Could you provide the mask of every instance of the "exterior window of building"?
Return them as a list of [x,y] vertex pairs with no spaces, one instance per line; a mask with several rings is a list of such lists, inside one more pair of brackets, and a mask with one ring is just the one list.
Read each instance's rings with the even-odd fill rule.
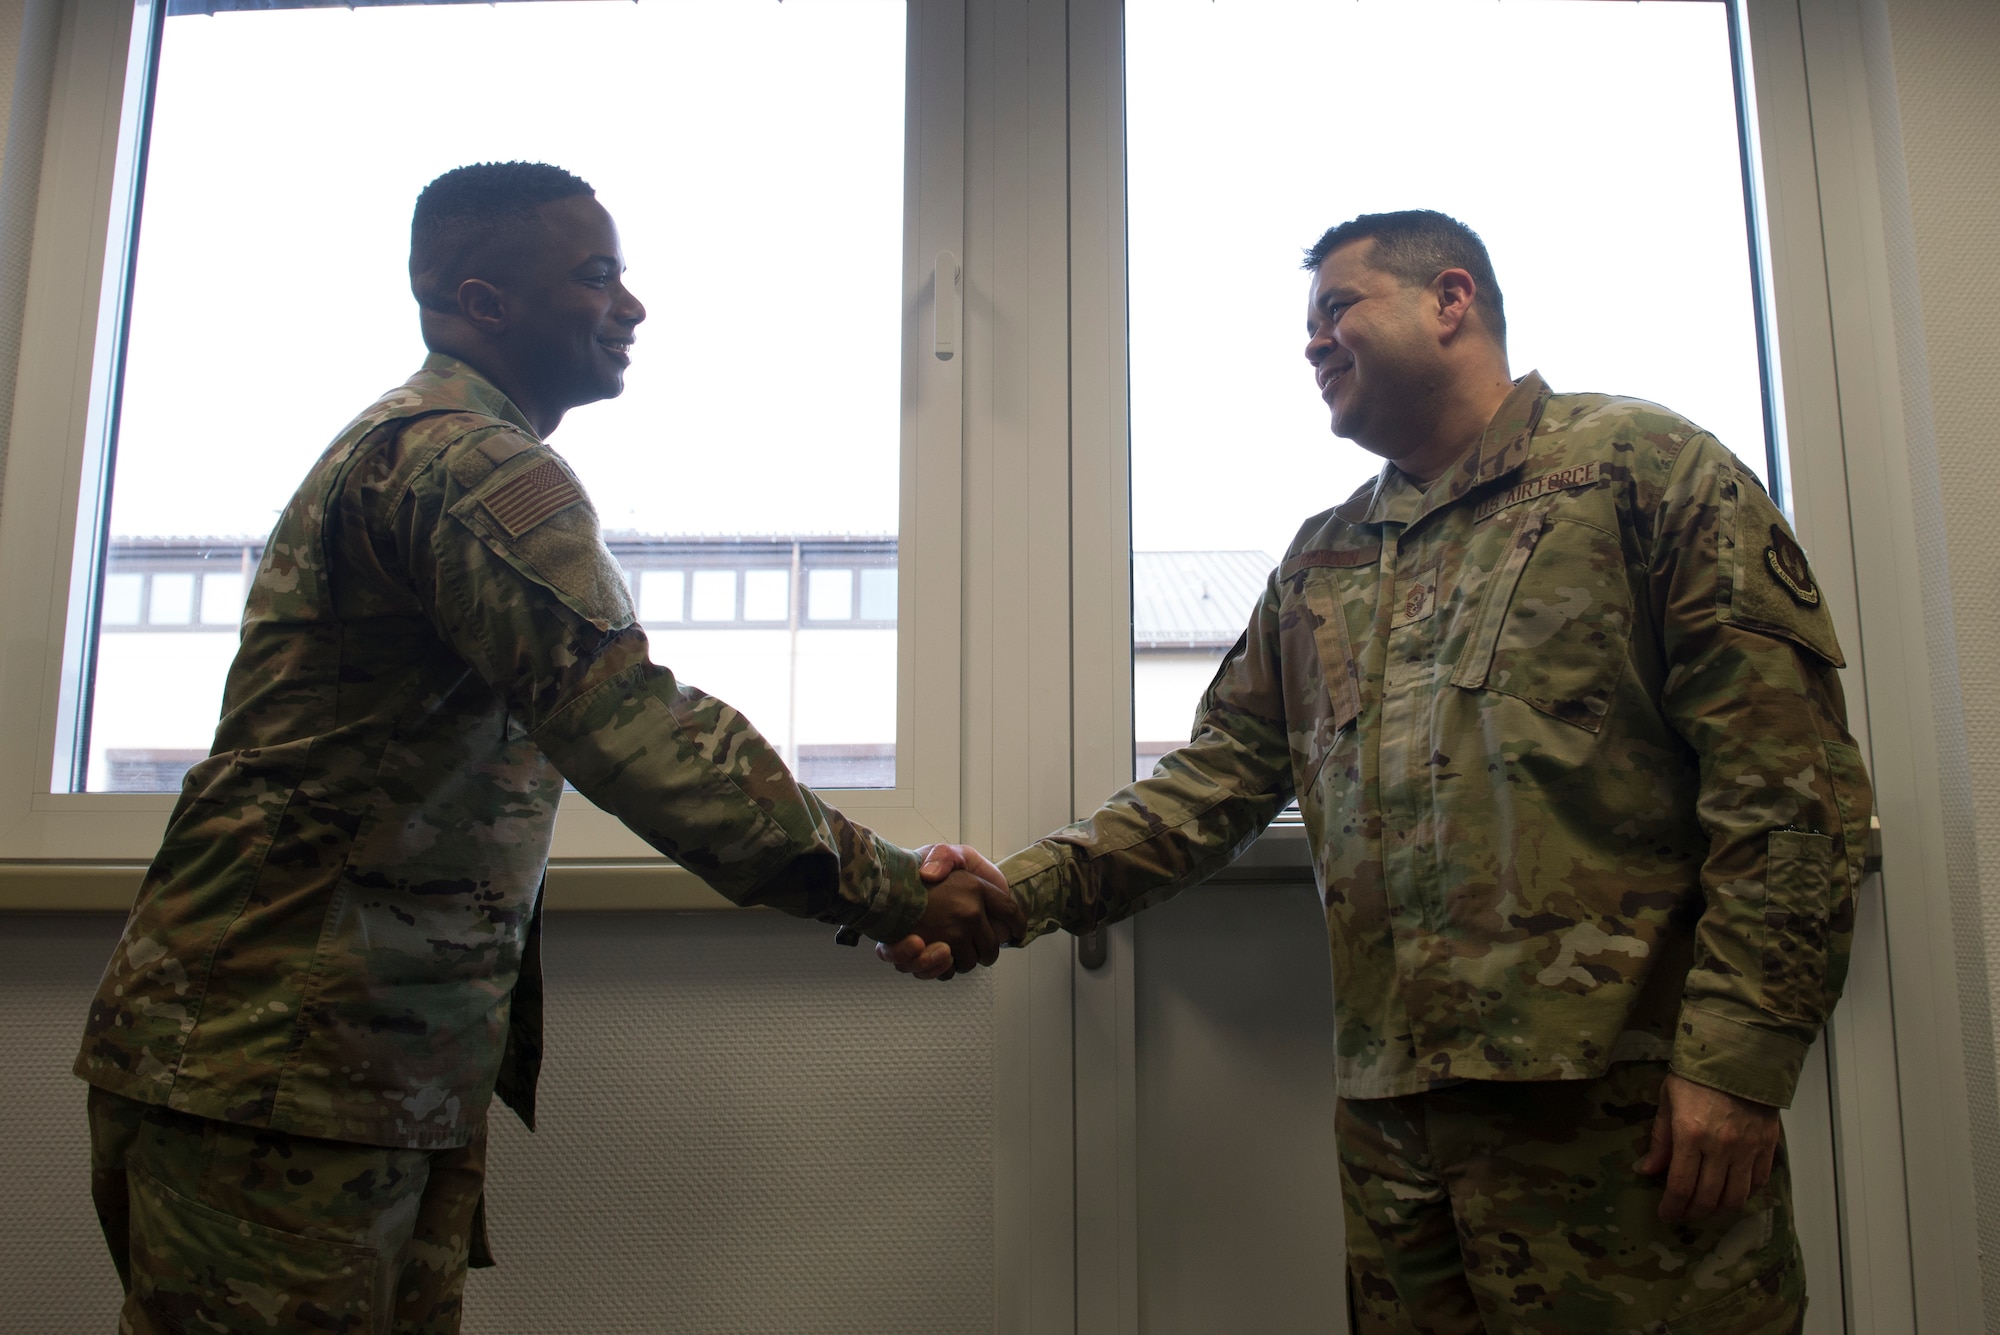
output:
[[[902,473],[906,6],[904,0],[788,0],[785,5],[691,2],[318,5],[307,0],[171,0],[159,32],[111,473],[98,536],[96,624],[81,660],[79,739],[58,762],[57,790],[170,791],[210,742],[254,560],[289,493],[345,421],[417,368],[424,354],[405,268],[411,205],[427,181],[462,163],[514,159],[550,160],[589,180],[620,226],[631,289],[649,306],[622,397],[574,410],[549,440],[584,479],[612,550],[624,561],[657,661],[745,712],[813,784],[894,786],[898,707],[895,578]],[[811,253],[841,258],[812,272],[814,305],[840,312],[841,334],[775,373],[768,292],[744,280]],[[822,572],[809,552],[866,549],[867,638],[827,647],[799,628],[795,581],[851,623],[856,563]],[[313,256],[315,314],[246,362],[213,351],[242,344],[245,313],[281,299],[303,253]],[[538,69],[536,93],[464,115],[458,83],[435,76],[439,48],[463,68]],[[825,531],[834,515],[841,535],[829,540],[763,536]],[[549,63],[547,50],[591,51],[591,60]],[[231,274],[235,298],[215,300],[216,274]]]
[[810,575],[809,617],[817,622],[850,620],[853,614],[854,572],[847,570],[813,570]]
[[242,576],[216,573],[204,573],[201,584],[201,620],[205,625],[235,626],[240,620],[245,598],[245,583]]
[[101,622],[107,626],[131,626],[139,623],[143,604],[146,577],[140,573],[113,570],[105,579],[102,595]]
[[676,570],[646,570],[641,572],[639,584],[639,612],[642,622],[649,624],[679,623],[685,619],[686,573]]
[[737,619],[736,604],[738,573],[732,570],[703,570],[695,572],[693,580],[692,619],[698,622],[731,622]]
[[[1539,370],[1557,392],[1600,391],[1659,401],[1701,423],[1767,480],[1770,441],[1728,6],[1719,0],[1657,5],[1276,0],[1238,6],[1201,0],[1130,0],[1126,28],[1135,765],[1139,775],[1187,736],[1200,695],[1303,520],[1340,502],[1380,471],[1381,461],[1333,435],[1303,355],[1307,283],[1300,257],[1326,228],[1363,213],[1427,207],[1449,213],[1482,234],[1503,288],[1513,373]],[[1406,52],[1476,49],[1482,70],[1563,69],[1562,80],[1515,79],[1486,99],[1471,143],[1457,101],[1410,99],[1403,62],[1344,58],[1330,71],[1329,52]],[[1670,190],[1672,208],[1621,205],[1611,180]]]
[[858,573],[859,595],[859,618],[868,621],[895,621],[897,605],[897,573],[894,567],[861,569]]
[[744,571],[744,603],[743,620],[748,621],[788,621],[790,617],[789,571],[780,569],[756,569]]

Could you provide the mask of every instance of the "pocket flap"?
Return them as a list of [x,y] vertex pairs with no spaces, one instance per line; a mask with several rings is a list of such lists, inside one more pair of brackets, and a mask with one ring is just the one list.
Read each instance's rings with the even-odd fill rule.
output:
[[616,631],[633,624],[634,614],[625,580],[599,533],[595,512],[571,472],[545,447],[535,447],[514,457],[451,506],[450,515],[478,535],[495,554],[527,579],[550,590],[568,608],[601,630]]

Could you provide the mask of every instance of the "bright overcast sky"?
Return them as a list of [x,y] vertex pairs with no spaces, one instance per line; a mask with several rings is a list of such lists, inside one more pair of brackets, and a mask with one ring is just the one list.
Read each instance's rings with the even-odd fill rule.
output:
[[[413,370],[422,353],[404,272],[410,204],[425,181],[452,165],[489,158],[549,159],[590,179],[621,224],[633,289],[649,306],[623,399],[574,411],[552,440],[580,469],[609,528],[665,533],[894,532],[905,7],[897,0],[572,0],[552,3],[253,12],[169,19],[156,109],[113,522],[117,534],[262,535],[319,449],[355,411]],[[1134,534],[1139,548],[1282,548],[1303,517],[1343,499],[1375,465],[1329,432],[1303,358],[1304,248],[1327,226],[1362,211],[1426,205],[1454,213],[1487,237],[1506,293],[1516,373],[1538,366],[1559,390],[1607,390],[1659,399],[1710,427],[1762,470],[1762,429],[1723,5],[1521,0],[1128,0]],[[486,81],[502,90],[472,105],[464,89]]]
[[491,158],[549,160],[588,179],[620,224],[631,289],[649,306],[622,398],[574,411],[550,440],[578,467],[608,528],[670,533],[895,532],[898,439],[905,11],[902,0],[645,0],[305,9],[169,18],[162,50],[112,529],[119,534],[264,534],[312,461],[347,419],[416,369],[423,353],[406,271],[410,208],[425,182],[450,167]]
[[1364,212],[1428,206],[1453,214],[1483,235],[1505,294],[1514,373],[1538,368],[1558,391],[1599,391],[1653,398],[1702,423],[1763,473],[1763,426],[1725,7],[1719,3],[1615,4],[1581,0],[1127,0],[1133,536],[1137,549],[1254,548],[1280,554],[1304,518],[1342,500],[1380,465],[1357,447],[1332,437],[1303,355],[1306,284],[1299,257],[1325,228]]

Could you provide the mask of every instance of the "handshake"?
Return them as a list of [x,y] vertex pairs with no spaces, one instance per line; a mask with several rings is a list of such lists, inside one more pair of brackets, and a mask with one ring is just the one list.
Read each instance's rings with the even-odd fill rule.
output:
[[998,868],[977,851],[964,845],[934,844],[916,850],[922,879],[930,889],[926,909],[908,936],[899,941],[878,943],[875,954],[901,971],[924,980],[946,980],[981,965],[992,966],[1002,945],[1018,944],[1027,932],[1026,916]]

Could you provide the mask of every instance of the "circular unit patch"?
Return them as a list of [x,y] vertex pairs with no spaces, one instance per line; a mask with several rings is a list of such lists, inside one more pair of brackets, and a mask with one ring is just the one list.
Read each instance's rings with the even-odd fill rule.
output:
[[1819,606],[1823,598],[1812,576],[1805,554],[1792,537],[1779,525],[1773,523],[1770,527],[1771,544],[1765,550],[1765,562],[1773,577],[1798,604],[1809,608]]

